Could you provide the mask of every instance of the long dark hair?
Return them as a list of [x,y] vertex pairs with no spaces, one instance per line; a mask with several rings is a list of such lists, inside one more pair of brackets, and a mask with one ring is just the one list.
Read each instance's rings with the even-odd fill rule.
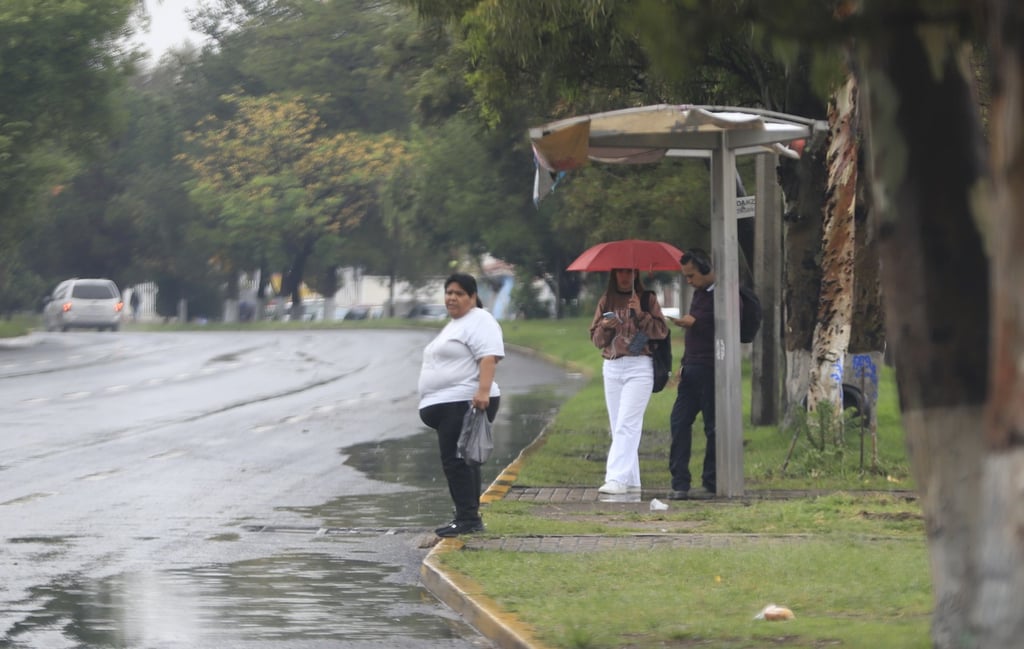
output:
[[[618,287],[616,279],[616,273],[618,269],[614,269],[609,272],[609,277],[605,293],[604,304],[610,304],[612,295],[618,292]],[[633,269],[634,276],[633,289],[637,295],[643,295],[645,288],[641,279],[639,270]]]
[[476,279],[471,275],[464,273],[454,273],[445,280],[444,287],[446,291],[451,283],[457,283],[467,294],[476,298],[476,307],[482,308],[483,304],[479,296]]

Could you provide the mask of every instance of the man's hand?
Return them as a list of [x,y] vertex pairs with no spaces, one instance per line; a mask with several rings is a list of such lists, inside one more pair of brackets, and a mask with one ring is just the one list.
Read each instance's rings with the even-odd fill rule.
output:
[[678,326],[685,328],[691,327],[695,323],[695,319],[691,314],[687,314],[680,318],[670,318],[672,322]]

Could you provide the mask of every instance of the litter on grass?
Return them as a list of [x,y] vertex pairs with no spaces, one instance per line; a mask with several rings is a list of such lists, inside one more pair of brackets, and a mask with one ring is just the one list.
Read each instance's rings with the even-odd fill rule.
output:
[[663,511],[668,509],[668,505],[655,498],[651,500],[650,505],[650,511]]
[[753,619],[770,621],[791,620],[795,617],[792,611],[786,607],[773,604],[769,604],[762,609]]

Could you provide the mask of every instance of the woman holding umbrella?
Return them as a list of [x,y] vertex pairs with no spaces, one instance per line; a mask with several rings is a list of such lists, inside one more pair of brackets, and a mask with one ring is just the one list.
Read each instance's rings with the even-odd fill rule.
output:
[[664,339],[669,331],[654,291],[645,291],[636,268],[613,268],[610,273],[607,289],[599,301],[589,332],[594,345],[599,348],[604,359],[602,372],[612,440],[607,459],[605,481],[598,491],[607,494],[640,493],[641,487],[638,453],[644,414],[652,392],[653,370],[651,351],[647,341]]

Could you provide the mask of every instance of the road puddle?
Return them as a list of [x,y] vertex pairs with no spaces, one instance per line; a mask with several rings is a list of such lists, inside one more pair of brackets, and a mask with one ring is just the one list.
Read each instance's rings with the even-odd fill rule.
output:
[[[295,512],[321,521],[325,527],[346,529],[391,527],[432,529],[450,520],[452,505],[440,464],[436,433],[424,426],[422,433],[407,438],[351,446],[342,451],[349,457],[346,463],[358,469],[372,479],[409,487],[402,491],[371,495],[342,496],[312,507],[287,507],[280,510]],[[553,390],[545,389],[503,398],[493,429],[495,449],[490,460],[482,469],[483,489],[536,438],[551,419],[565,396]]]
[[[67,580],[34,589],[24,607],[32,609],[6,638],[18,646],[20,632],[30,630],[35,641],[45,636],[45,629],[59,630],[65,641],[50,646],[99,647],[129,647],[346,646],[350,643],[392,641],[400,628],[400,638],[436,641],[466,636],[467,630],[459,622],[438,616],[436,603],[417,586],[388,581],[397,570],[374,562],[340,558],[325,554],[299,553],[212,566],[155,572],[131,572],[96,581]],[[311,644],[311,641],[334,641],[331,645]]]
[[[255,531],[242,527],[239,532],[210,536],[203,551],[231,558],[192,566],[187,555],[175,558],[181,567],[156,570],[134,567],[101,579],[90,579],[75,573],[52,576],[25,591],[11,611],[0,612],[0,647],[19,649],[77,649],[107,647],[208,649],[212,647],[361,649],[371,646],[459,648],[485,646],[475,631],[421,587],[416,569],[424,551],[409,539],[448,520],[452,507],[440,465],[435,433],[425,427],[412,437],[345,448],[346,463],[378,481],[394,485],[379,495],[340,496],[316,506],[280,508],[310,520],[309,530],[297,525],[295,534]],[[494,428],[495,452],[482,472],[485,487],[540,433],[569,392],[579,389],[576,381],[505,395]],[[7,540],[22,547],[25,560],[53,562],[60,559],[65,539],[28,537]],[[317,530],[350,530],[349,534],[317,534]],[[24,498],[46,497],[52,494],[33,494]]]

